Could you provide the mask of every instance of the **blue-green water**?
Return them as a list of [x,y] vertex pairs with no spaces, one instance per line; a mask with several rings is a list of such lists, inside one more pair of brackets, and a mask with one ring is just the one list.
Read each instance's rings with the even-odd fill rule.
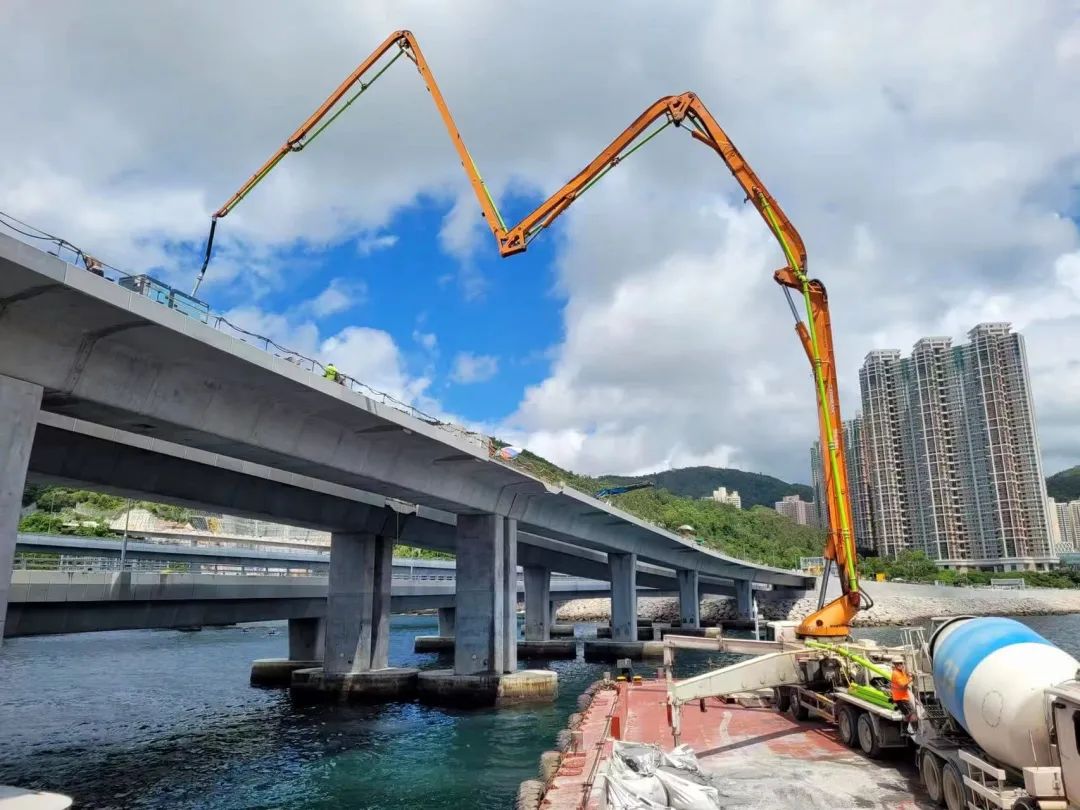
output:
[[[253,689],[247,683],[252,659],[285,655],[287,643],[283,625],[203,630],[197,633],[138,631],[15,639],[0,647],[0,783],[56,790],[76,796],[82,808],[221,808],[510,808],[520,781],[535,776],[539,753],[551,748],[582,690],[607,667],[576,661],[529,662],[558,671],[561,691],[554,705],[507,710],[453,711],[403,703],[378,707],[293,707],[285,691]],[[448,666],[446,658],[412,653],[414,635],[435,633],[434,618],[396,616],[392,624],[391,664],[423,667]],[[1038,631],[1080,657],[1080,615],[1028,619]],[[733,660],[722,656],[680,653],[680,676]],[[896,630],[863,631],[883,641],[892,641]]]

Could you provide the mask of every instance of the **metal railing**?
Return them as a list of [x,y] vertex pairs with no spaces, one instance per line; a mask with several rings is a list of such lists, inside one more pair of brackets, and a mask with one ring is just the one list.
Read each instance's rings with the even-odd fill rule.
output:
[[[247,330],[210,311],[208,305],[145,274],[132,274],[97,259],[68,241],[37,228],[0,210],[0,224],[23,237],[52,245],[54,249],[45,251],[74,267],[82,266],[86,270],[222,332],[320,376],[325,374],[326,366],[320,362],[279,344],[268,337]],[[456,435],[490,454],[491,438],[450,422],[439,419],[406,402],[339,371],[337,381],[350,390],[403,412],[421,421]]]

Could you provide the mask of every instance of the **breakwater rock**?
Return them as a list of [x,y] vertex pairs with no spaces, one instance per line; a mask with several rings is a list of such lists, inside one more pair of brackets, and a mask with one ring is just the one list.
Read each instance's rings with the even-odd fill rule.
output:
[[[987,588],[963,588],[916,584],[868,582],[863,585],[875,604],[870,610],[859,613],[856,626],[906,625],[920,622],[935,616],[958,615],[1003,615],[1014,616],[1080,613],[1080,589],[1056,589],[1032,588],[1021,590],[999,590]],[[817,593],[795,594],[763,591],[757,593],[759,611],[766,620],[800,620],[813,611],[817,604]],[[583,599],[566,602],[558,611],[559,622],[610,621],[610,599]],[[639,598],[639,617],[661,622],[678,620],[679,615],[678,599],[670,597]],[[733,600],[727,598],[707,596],[701,602],[701,620],[706,623],[736,618]],[[829,598],[839,594],[839,585],[834,581],[830,583]]]

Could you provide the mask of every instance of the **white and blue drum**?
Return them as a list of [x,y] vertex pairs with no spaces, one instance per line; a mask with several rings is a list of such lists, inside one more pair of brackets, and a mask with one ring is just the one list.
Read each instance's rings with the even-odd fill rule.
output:
[[1025,625],[1012,619],[993,617],[958,617],[939,627],[930,640],[934,683],[939,701],[985,752],[1003,764],[1017,768],[1051,764],[1044,689],[1077,676],[1080,662]]

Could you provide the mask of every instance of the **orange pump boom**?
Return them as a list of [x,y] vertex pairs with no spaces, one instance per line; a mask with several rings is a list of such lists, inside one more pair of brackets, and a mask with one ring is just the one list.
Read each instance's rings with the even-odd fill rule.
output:
[[[690,92],[660,98],[645,110],[590,163],[513,227],[507,228],[463,140],[416,39],[409,30],[392,33],[333,92],[240,189],[213,214],[203,265],[196,283],[196,291],[209,263],[217,222],[235,208],[287,154],[303,150],[403,54],[414,63],[430,93],[475,194],[486,223],[504,257],[524,252],[532,240],[607,172],[670,125],[686,128],[695,139],[712,148],[721,158],[780,244],[786,263],[773,277],[784,289],[796,320],[796,329],[813,371],[823,466],[824,493],[829,519],[825,556],[830,566],[835,563],[840,571],[841,596],[824,605],[828,568],[823,578],[820,608],[803,621],[796,632],[803,637],[846,636],[862,602],[857,573],[857,560],[843,443],[831,324],[825,287],[820,281],[807,277],[805,246],[797,230],[699,98]],[[379,60],[396,47],[398,52],[367,81],[363,81]],[[790,291],[795,291],[802,296],[806,319],[802,321]],[[662,124],[646,135],[647,128],[662,120]],[[353,89],[357,91],[339,107],[339,103]]]

